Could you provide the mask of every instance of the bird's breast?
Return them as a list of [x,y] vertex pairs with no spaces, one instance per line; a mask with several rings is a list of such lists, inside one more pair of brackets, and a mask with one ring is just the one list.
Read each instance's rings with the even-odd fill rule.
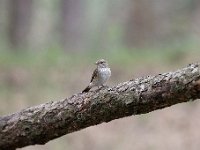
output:
[[110,68],[102,68],[100,69],[99,70],[99,76],[102,83],[104,83],[108,80],[111,75],[111,71]]

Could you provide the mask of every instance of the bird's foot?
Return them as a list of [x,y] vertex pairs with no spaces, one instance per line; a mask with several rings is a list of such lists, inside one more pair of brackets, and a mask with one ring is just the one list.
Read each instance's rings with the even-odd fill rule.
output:
[[100,90],[108,88],[110,86],[105,85],[101,85],[100,87],[99,85],[97,91],[101,91]]
[[109,86],[105,85],[102,84],[101,88],[109,88]]

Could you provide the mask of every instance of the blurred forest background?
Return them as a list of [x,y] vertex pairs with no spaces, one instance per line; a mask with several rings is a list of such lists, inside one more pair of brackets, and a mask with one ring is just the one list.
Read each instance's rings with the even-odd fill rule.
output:
[[[59,100],[81,91],[89,82],[93,69],[95,68],[94,63],[97,59],[102,58],[108,60],[112,71],[112,76],[107,85],[112,86],[121,82],[142,76],[153,75],[178,69],[190,63],[199,61],[200,51],[200,0],[81,0],[44,0],[40,1],[28,0],[0,0],[0,115],[4,115],[18,111],[24,108],[53,100]],[[166,150],[170,149],[183,150],[197,150],[200,146],[199,140],[200,136],[199,126],[200,101],[185,104],[181,104],[165,109],[153,112],[148,114],[116,120],[109,123],[88,128],[81,131],[64,136],[48,143],[44,146],[30,146],[22,149],[27,150],[52,150],[56,149],[63,150],[119,150],[123,149],[128,150]]]

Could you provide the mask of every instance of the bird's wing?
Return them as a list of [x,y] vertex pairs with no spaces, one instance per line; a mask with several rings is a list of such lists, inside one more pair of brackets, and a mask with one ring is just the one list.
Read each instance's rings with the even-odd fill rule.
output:
[[96,68],[93,73],[92,76],[91,81],[89,82],[93,82],[94,79],[98,76],[98,72],[97,68]]

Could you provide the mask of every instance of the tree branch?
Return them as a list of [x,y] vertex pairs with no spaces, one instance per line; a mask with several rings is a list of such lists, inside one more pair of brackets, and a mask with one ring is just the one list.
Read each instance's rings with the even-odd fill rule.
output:
[[200,64],[193,64],[175,72],[164,73],[154,76],[150,76],[128,81],[110,88],[107,87],[86,93],[80,93],[76,94],[71,97],[64,100],[45,103],[38,106],[28,108],[16,113],[6,116],[0,117],[0,150],[8,149],[11,150],[29,145],[40,144],[44,144],[51,140],[66,134],[77,131],[84,128],[104,122],[108,122],[114,119],[120,118],[132,115],[143,114],[179,103],[195,100],[200,98]]

